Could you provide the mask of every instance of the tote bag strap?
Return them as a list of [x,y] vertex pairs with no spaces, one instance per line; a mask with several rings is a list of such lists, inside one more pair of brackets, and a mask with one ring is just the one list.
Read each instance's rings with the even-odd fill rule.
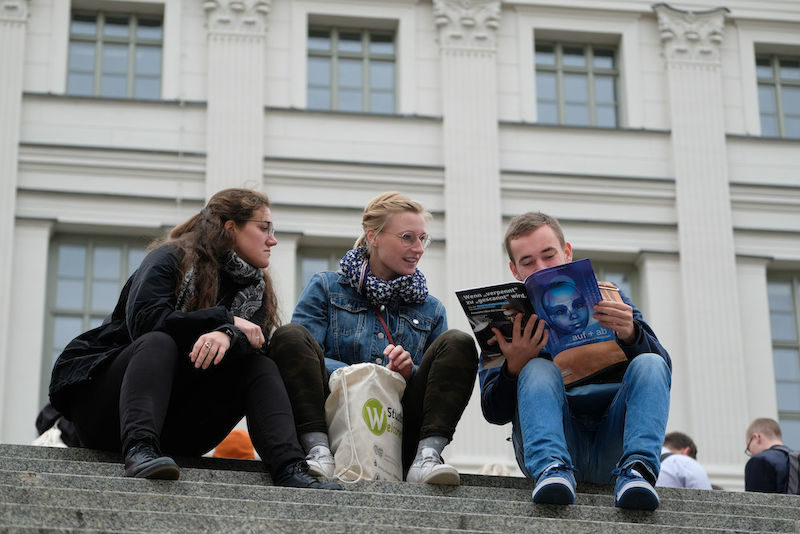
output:
[[354,480],[347,480],[342,477],[340,473],[335,476],[343,483],[356,483],[363,479],[364,473],[364,469],[356,449],[353,433],[351,420],[350,407],[348,396],[348,388],[347,375],[343,371],[342,382],[342,388],[343,400],[345,408],[346,421],[351,454],[349,464],[345,472],[355,465],[357,465],[359,470],[358,478]]

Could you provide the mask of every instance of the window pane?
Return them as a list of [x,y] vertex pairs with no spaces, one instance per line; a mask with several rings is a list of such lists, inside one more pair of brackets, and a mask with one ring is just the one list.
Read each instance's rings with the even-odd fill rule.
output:
[[781,79],[792,80],[800,80],[800,60],[794,59],[779,59],[779,71]]
[[71,72],[79,71],[87,73],[93,73],[95,68],[95,44],[84,42],[71,42],[69,48],[69,68]]
[[553,101],[557,100],[557,79],[555,73],[545,72],[536,72],[536,81],[537,99]]
[[60,353],[68,343],[83,331],[81,318],[77,317],[63,316],[54,316],[54,348]]
[[555,65],[555,54],[553,45],[536,45],[535,50],[535,65],[547,65],[551,66]]
[[597,76],[594,78],[595,102],[600,103],[615,103],[616,101],[615,95],[614,78],[610,76]]
[[557,104],[554,102],[545,102],[539,101],[537,106],[538,116],[538,122],[544,124],[558,124],[558,115]]
[[563,48],[562,61],[564,66],[577,67],[586,67],[586,59],[584,53],[584,49],[581,47],[571,47],[565,46]]
[[632,287],[629,275],[627,273],[619,272],[605,271],[599,275],[599,279],[613,283],[624,292],[627,296],[631,297],[632,293]]
[[587,105],[581,104],[565,104],[565,124],[572,125],[589,125],[589,109]]
[[309,57],[308,60],[308,81],[309,85],[320,86],[330,86],[331,82],[331,60],[327,58]]
[[588,91],[587,76],[582,74],[564,74],[563,78],[565,102],[588,102]]
[[370,53],[375,54],[388,54],[393,55],[395,50],[394,48],[393,35],[389,34],[376,34],[374,33],[370,35]]
[[774,113],[776,109],[776,102],[774,86],[761,84],[758,86],[759,110],[763,113]]
[[394,75],[394,63],[387,61],[372,61],[369,66],[370,70],[370,89],[394,89],[395,84]]
[[94,78],[93,74],[84,74],[70,73],[68,77],[67,86],[67,93],[73,95],[78,95],[89,96],[93,95],[93,86]]
[[339,37],[338,50],[341,52],[351,52],[358,53],[362,52],[362,35],[358,32],[340,32]]
[[301,267],[301,283],[303,288],[305,287],[312,276],[316,273],[328,270],[328,262],[327,258],[313,258],[307,257],[301,259],[300,265]]
[[781,427],[783,443],[794,450],[800,448],[800,420],[796,419],[781,418],[779,422]]
[[161,71],[161,48],[154,46],[141,46],[141,45],[136,48],[135,56],[136,55],[135,71],[137,74],[154,75],[160,75]]
[[128,253],[128,276],[132,275],[134,271],[138,268],[144,258],[146,254],[146,250],[139,248],[131,248]]
[[784,135],[788,138],[800,138],[800,116],[784,116],[784,126],[785,130]]
[[326,110],[330,109],[331,91],[326,88],[308,88],[307,105],[308,109]]
[[134,97],[138,99],[145,99],[154,100],[160,98],[160,78],[146,77],[139,77],[134,80]]
[[106,17],[103,35],[109,37],[118,37],[127,38],[129,35],[129,21],[128,17],[123,17],[115,16],[111,17]]
[[57,252],[58,256],[58,261],[57,272],[60,278],[68,276],[77,277],[83,279],[85,275],[86,247],[77,245],[60,245]]
[[394,113],[394,92],[374,91],[370,93],[370,111],[377,113]]
[[121,267],[121,249],[114,247],[95,247],[93,255],[93,279],[109,279],[118,280],[120,275]]
[[341,89],[339,92],[339,99],[337,109],[344,111],[363,111],[363,99],[361,90],[345,89]]
[[162,22],[160,19],[139,19],[136,32],[136,36],[140,39],[159,40],[163,39]]
[[104,74],[126,74],[128,69],[128,46],[119,44],[105,44],[103,48],[102,70]]
[[595,68],[602,69],[610,69],[614,68],[614,59],[615,55],[613,49],[594,49],[594,55],[593,64]]
[[775,348],[773,351],[775,370],[775,376],[787,380],[796,380],[800,381],[800,355],[797,350]]
[[101,82],[101,95],[107,97],[119,97],[123,98],[126,96],[127,88],[127,77],[123,75],[103,75]]
[[92,16],[74,14],[71,21],[70,30],[71,34],[85,36],[96,36],[97,30],[96,17]]
[[57,282],[56,293],[56,307],[60,309],[71,310],[82,310],[84,303],[84,280],[59,279]]
[[794,303],[792,295],[792,285],[790,281],[770,281],[767,286],[768,292],[768,303],[770,311],[794,311]]
[[782,96],[783,110],[785,114],[800,114],[800,87],[783,87]]
[[362,73],[363,73],[361,60],[347,59],[340,59],[338,65],[338,83],[339,87],[354,88],[361,88],[363,80]]
[[605,105],[598,105],[596,108],[596,125],[603,127],[617,127],[616,107],[612,105],[611,106]]
[[313,29],[309,30],[308,43],[308,50],[325,51],[330,51],[330,31],[324,30]]
[[117,280],[112,281],[94,281],[92,285],[91,311],[104,311],[108,312],[112,311],[117,301],[119,290],[119,284]]
[[758,57],[756,60],[757,77],[760,78],[773,79],[773,72],[771,63],[770,58],[766,57]]
[[770,315],[772,338],[775,341],[793,341],[797,340],[796,325],[795,316],[793,312],[771,312]]
[[800,383],[794,382],[779,382],[776,383],[778,406],[779,411],[795,411],[800,412]]
[[764,137],[778,137],[779,134],[777,117],[775,115],[771,115],[761,114],[760,118],[762,135]]

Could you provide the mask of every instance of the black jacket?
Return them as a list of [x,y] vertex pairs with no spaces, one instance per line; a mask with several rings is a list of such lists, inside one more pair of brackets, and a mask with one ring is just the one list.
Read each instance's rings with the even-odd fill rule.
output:
[[[232,335],[230,353],[253,352],[245,337],[234,326],[234,317],[228,307],[239,289],[229,277],[221,274],[218,305],[190,312],[176,311],[176,290],[181,282],[180,261],[182,251],[175,246],[165,245],[150,252],[124,286],[114,310],[101,326],[85,332],[70,342],[54,364],[49,391],[52,405],[69,418],[68,405],[64,400],[70,389],[91,379],[103,365],[111,361],[127,346],[141,335],[154,331],[162,331],[173,337],[180,350],[188,354],[199,336],[210,331],[225,331]],[[250,321],[263,325],[264,305]]]
[[786,493],[789,475],[789,458],[786,452],[773,447],[752,456],[745,465],[745,491],[776,493]]

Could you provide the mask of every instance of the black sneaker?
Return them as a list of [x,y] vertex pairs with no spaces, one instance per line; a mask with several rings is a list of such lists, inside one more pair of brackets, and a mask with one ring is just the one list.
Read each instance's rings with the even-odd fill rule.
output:
[[343,490],[342,486],[336,482],[322,482],[308,474],[308,465],[302,460],[288,465],[283,470],[274,477],[274,483],[281,486],[288,487],[337,490]]
[[150,441],[137,441],[128,450],[125,456],[125,476],[130,477],[153,479],[175,480],[179,479],[180,471],[178,466],[170,457],[162,456],[158,448]]

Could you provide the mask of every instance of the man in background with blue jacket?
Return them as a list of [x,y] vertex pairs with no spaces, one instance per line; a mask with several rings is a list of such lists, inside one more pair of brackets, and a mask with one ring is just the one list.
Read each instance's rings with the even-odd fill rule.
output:
[[[512,440],[519,465],[524,474],[535,481],[532,502],[564,505],[575,503],[576,480],[602,484],[615,480],[615,506],[628,509],[655,510],[660,503],[654,487],[660,468],[659,458],[668,416],[671,379],[671,359],[640,312],[621,291],[622,302],[603,301],[594,307],[594,319],[615,332],[617,343],[628,360],[576,386],[565,388],[561,373],[544,349],[549,337],[543,321],[528,320],[524,327],[521,314],[514,319],[513,336],[509,343],[497,330],[494,337],[505,358],[501,367],[480,368],[481,399],[484,416],[491,424],[513,423]],[[530,212],[513,218],[504,237],[512,274],[520,281],[536,271],[572,261],[572,245],[565,241],[559,221],[547,214]]]

